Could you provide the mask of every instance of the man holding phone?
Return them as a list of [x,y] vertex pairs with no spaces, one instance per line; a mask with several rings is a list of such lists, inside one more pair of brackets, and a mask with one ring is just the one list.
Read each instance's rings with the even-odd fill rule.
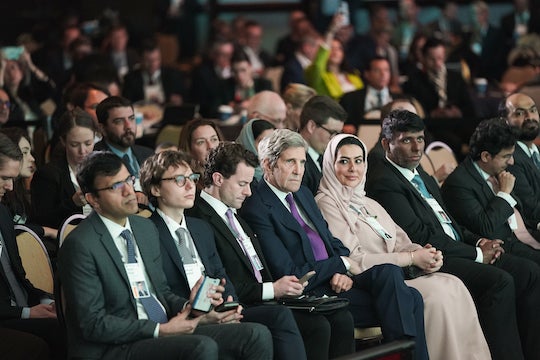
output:
[[[217,323],[236,322],[240,320],[255,322],[265,325],[269,328],[273,338],[275,358],[297,360],[306,359],[302,338],[290,310],[279,305],[249,307],[245,309],[232,303],[236,296],[233,283],[229,280],[216,249],[212,230],[207,223],[199,219],[184,216],[184,210],[192,207],[195,199],[196,183],[201,175],[193,173],[189,165],[191,159],[186,153],[174,151],[165,151],[147,158],[141,168],[141,186],[156,209],[150,218],[158,229],[163,259],[163,268],[171,290],[179,296],[186,297],[193,292],[196,284],[203,275],[207,277],[205,282],[209,282],[213,279],[221,279],[222,290],[227,299],[223,306],[209,311],[206,316],[212,317]],[[202,312],[192,311],[192,315],[201,316]],[[300,284],[295,284],[299,289],[304,287]]]
[[[195,202],[195,206],[189,210],[189,214],[208,221],[213,228],[216,239],[217,249],[230,278],[237,290],[240,301],[252,305],[284,297],[301,296],[308,280],[315,273],[310,271],[299,280],[296,276],[284,276],[277,280],[273,279],[260,246],[258,238],[244,220],[235,213],[241,207],[245,199],[251,195],[250,187],[254,174],[254,170],[258,163],[256,156],[238,144],[224,143],[211,151],[206,164],[204,180],[204,189]],[[317,314],[300,311],[292,311],[303,337],[308,359],[326,359],[342,356],[354,351],[354,326],[351,314],[347,310],[343,309],[328,315]]]

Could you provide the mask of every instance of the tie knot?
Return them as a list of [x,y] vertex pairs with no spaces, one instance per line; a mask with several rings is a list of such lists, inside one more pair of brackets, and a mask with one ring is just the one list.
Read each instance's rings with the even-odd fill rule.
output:
[[295,206],[293,194],[292,193],[288,193],[285,198],[287,202],[291,207],[294,206]]
[[233,221],[234,216],[233,212],[231,208],[228,208],[225,214],[226,214],[227,219],[231,222]]
[[132,236],[130,230],[126,229],[121,232],[120,236],[126,240],[126,242],[128,241],[132,241]]

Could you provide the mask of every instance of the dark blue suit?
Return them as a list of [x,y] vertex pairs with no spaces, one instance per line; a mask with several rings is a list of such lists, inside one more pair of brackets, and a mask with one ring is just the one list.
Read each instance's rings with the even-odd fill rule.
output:
[[[272,334],[274,346],[274,355],[276,359],[289,359],[293,360],[306,358],[303,341],[293,316],[288,308],[281,306],[266,305],[245,308],[243,312],[243,321],[256,322],[267,326]],[[194,241],[198,253],[205,268],[205,275],[215,278],[226,279],[224,298],[230,295],[237,299],[233,283],[229,280],[216,249],[213,230],[207,222],[196,218],[185,217],[187,226]],[[191,292],[182,262],[175,242],[163,218],[155,211],[150,218],[158,229],[162,255],[164,272],[172,292],[182,297],[188,298]]]
[[[336,295],[329,286],[331,278],[337,273],[346,274],[346,269],[340,256],[349,256],[349,251],[340,240],[332,236],[322,215],[308,189],[302,186],[294,195],[295,201],[308,217],[321,237],[328,253],[328,259],[316,261],[308,238],[305,232],[265,181],[261,181],[255,189],[255,193],[245,201],[240,213],[257,234],[271,272],[276,279],[286,275],[293,275],[300,277],[312,269],[317,273],[309,282],[305,292],[320,295]],[[358,326],[372,326],[380,323],[385,341],[411,336],[416,338],[417,358],[427,358],[423,321],[423,303],[420,294],[414,289],[407,287],[404,282],[402,270],[398,267],[386,264],[375,267],[353,277],[353,289],[338,295],[351,300],[350,309]]]
[[305,76],[304,74],[304,70],[298,59],[294,56],[285,63],[282,75],[280,82],[280,89],[282,93],[288,84],[295,83],[306,84]]

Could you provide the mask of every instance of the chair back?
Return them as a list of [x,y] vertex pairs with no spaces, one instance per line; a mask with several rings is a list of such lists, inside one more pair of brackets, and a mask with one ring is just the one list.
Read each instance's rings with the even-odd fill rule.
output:
[[420,161],[420,165],[421,165],[424,171],[430,175],[433,175],[435,172],[435,170],[432,162],[428,154],[424,153]]
[[168,124],[170,125],[166,125],[161,129],[156,137],[155,144],[156,146],[163,143],[168,142],[177,145],[179,144],[179,140],[183,125],[174,125]]
[[435,141],[430,143],[425,150],[425,154],[428,156],[431,161],[434,171],[444,164],[449,163],[457,167],[458,164],[455,156],[452,150],[445,142]]
[[379,139],[381,131],[381,124],[369,124],[363,123],[365,124],[360,124],[358,130],[357,135],[367,147],[366,151],[369,152],[376,144]]
[[82,214],[73,214],[64,221],[58,234],[58,239],[59,247],[61,247],[65,239],[70,232],[77,226],[80,221],[86,218],[86,216]]
[[268,79],[271,82],[273,91],[278,92],[276,93],[281,93],[280,87],[280,83],[282,75],[284,70],[283,66],[278,66],[274,67],[267,67],[264,73],[264,78]]
[[52,294],[54,290],[54,280],[52,266],[46,249],[43,243],[37,234],[25,225],[18,224],[14,226],[15,230],[20,232],[16,237],[17,244],[23,267],[26,273],[28,279],[35,287]]

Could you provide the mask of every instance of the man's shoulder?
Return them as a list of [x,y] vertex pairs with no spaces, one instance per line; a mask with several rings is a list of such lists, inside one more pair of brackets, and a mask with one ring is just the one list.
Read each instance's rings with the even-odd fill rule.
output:
[[94,151],[110,151],[110,150],[104,139],[101,140],[94,144]]

